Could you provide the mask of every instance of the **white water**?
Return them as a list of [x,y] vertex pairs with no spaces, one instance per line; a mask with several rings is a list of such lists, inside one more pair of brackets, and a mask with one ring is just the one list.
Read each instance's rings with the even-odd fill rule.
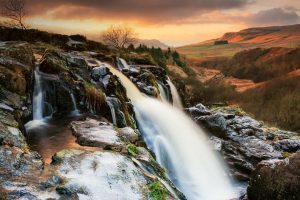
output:
[[119,61],[122,66],[118,68],[124,69],[128,69],[128,71],[130,67],[127,63],[123,58],[118,58]]
[[183,105],[182,104],[181,99],[176,88],[170,79],[169,80],[169,77],[167,81],[170,87],[171,93],[172,94],[173,106],[181,110],[183,109]]
[[117,122],[115,109],[113,103],[111,102],[111,98],[109,97],[107,97],[106,100],[107,103],[110,108],[111,113],[114,126],[115,125],[117,125]]
[[[132,100],[135,108],[138,124],[141,132],[148,146],[154,151],[158,161],[161,164],[167,169],[167,173],[174,183],[184,194],[190,200],[224,200],[231,199],[237,196],[234,192],[229,179],[224,173],[225,165],[218,158],[208,144],[204,131],[201,129],[181,111],[159,101],[154,99],[144,97],[130,80],[120,72],[108,64],[107,66],[113,74],[119,77],[127,92],[128,97]],[[175,86],[171,82],[170,87]]]
[[170,101],[167,99],[169,99],[164,87],[163,86],[161,83],[157,82],[158,84],[160,95],[160,99],[161,97],[162,102],[167,103]]
[[33,96],[33,120],[42,120],[43,118],[43,93],[42,89],[41,76],[39,70],[39,68],[37,67],[34,72],[35,82]]
[[75,97],[73,93],[71,92],[70,91],[70,95],[72,102],[73,106],[73,110],[71,114],[76,116],[80,115],[80,112],[77,106]]

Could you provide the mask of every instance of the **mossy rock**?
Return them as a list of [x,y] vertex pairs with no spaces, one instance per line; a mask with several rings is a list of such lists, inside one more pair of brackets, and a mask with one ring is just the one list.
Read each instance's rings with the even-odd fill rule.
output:
[[149,194],[151,198],[151,199],[156,200],[164,200],[168,199],[169,194],[165,187],[158,181],[154,182],[150,184],[149,185],[150,194]]
[[54,50],[47,50],[40,65],[40,70],[45,73],[56,74],[58,74],[65,71],[68,71],[67,61],[56,51]]

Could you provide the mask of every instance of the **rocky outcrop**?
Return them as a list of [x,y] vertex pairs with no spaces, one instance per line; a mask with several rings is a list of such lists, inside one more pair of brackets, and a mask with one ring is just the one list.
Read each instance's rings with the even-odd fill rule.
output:
[[124,150],[129,143],[133,143],[138,140],[138,136],[136,132],[132,128],[128,127],[122,128],[116,128],[110,123],[93,119],[88,118],[83,121],[72,121],[71,126],[73,133],[77,138],[77,142],[82,145],[87,146],[99,147],[105,149],[112,149],[116,151],[120,151]]
[[262,122],[259,122],[248,116],[241,110],[235,107],[221,107],[210,110],[201,104],[188,109],[187,110],[196,122],[202,126],[206,127],[212,135],[210,139],[216,150],[220,151],[227,162],[229,166],[231,175],[240,180],[248,180],[251,173],[260,161],[272,159],[282,159],[289,153],[295,152],[299,150],[300,136],[296,133],[288,132],[265,126]]
[[250,180],[248,190],[248,196],[249,200],[280,200],[284,199],[289,200],[294,200],[299,199],[300,195],[300,159],[300,153],[296,153],[283,160],[269,160],[260,162],[257,167],[253,173]]

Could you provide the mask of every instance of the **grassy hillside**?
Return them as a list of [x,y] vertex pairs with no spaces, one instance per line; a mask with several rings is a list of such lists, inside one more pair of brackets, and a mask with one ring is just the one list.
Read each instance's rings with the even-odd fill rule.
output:
[[[225,33],[221,38],[200,43],[181,47],[177,48],[180,53],[186,55],[187,58],[193,60],[204,60],[208,58],[217,57],[230,57],[234,55],[238,52],[243,50],[257,48],[262,47],[260,48],[281,47],[294,48],[300,46],[300,25],[292,25],[290,26],[262,27],[263,28],[253,28],[242,30],[238,32]],[[229,44],[218,45],[214,45],[214,42],[218,40],[227,40]]]
[[259,82],[266,81],[273,79],[293,71],[300,69],[300,48],[289,48],[276,47],[265,49],[259,48],[248,50],[243,51],[238,53],[231,58],[226,58],[214,59],[202,62],[199,66],[207,68],[211,68],[220,70],[225,76],[232,76],[236,78],[243,79],[249,79],[255,82]]

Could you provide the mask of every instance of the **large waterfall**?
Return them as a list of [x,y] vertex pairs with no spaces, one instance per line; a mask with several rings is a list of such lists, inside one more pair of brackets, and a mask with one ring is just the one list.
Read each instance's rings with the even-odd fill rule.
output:
[[208,139],[205,135],[205,132],[186,116],[182,111],[155,99],[144,97],[130,80],[120,72],[111,66],[107,64],[112,73],[119,77],[127,92],[128,97],[132,100],[134,105],[139,128],[149,148],[154,151],[158,161],[161,164],[167,169],[167,173],[170,178],[175,184],[186,196],[190,200],[223,200],[235,197],[229,178],[225,174],[224,169],[225,167],[208,145]]

